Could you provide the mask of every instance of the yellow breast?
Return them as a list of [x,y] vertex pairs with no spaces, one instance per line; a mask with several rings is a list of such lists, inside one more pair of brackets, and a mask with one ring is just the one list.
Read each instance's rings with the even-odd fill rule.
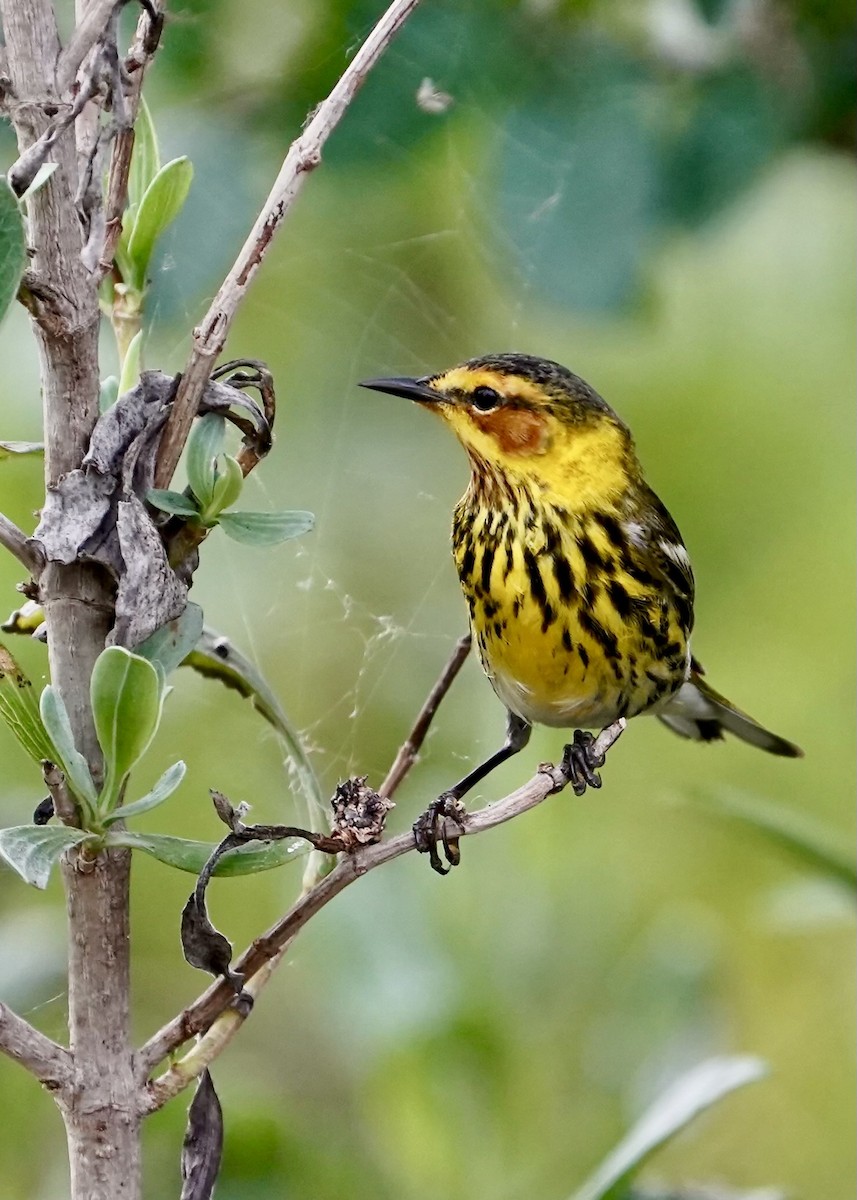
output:
[[502,702],[527,721],[562,727],[606,725],[620,716],[632,716],[674,692],[687,675],[688,641],[662,583],[635,563],[633,544],[623,541],[621,520],[600,510],[571,512],[551,499],[511,488],[494,496],[491,504],[472,486],[456,510],[453,529],[454,554],[482,664]]

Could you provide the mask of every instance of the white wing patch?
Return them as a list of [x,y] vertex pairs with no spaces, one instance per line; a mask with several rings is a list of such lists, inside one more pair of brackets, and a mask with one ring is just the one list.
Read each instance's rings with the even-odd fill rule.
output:
[[645,549],[649,540],[646,528],[641,523],[631,520],[624,521],[624,530],[628,538],[634,546],[640,549]]
[[672,542],[665,539],[660,539],[658,544],[663,553],[683,571],[690,574],[692,569],[688,553],[684,546],[678,543]]

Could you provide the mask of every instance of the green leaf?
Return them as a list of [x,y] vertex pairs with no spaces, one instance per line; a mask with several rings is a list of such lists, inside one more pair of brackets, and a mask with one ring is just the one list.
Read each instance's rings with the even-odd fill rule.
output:
[[845,887],[853,894],[857,891],[857,867],[850,847],[840,843],[828,829],[805,815],[736,791],[705,794],[703,798],[705,804],[712,812],[766,837],[769,841],[799,858],[807,866]]
[[138,210],[145,193],[160,169],[160,158],[156,132],[149,108],[142,96],[134,128],[134,141],[128,181],[128,201],[132,219]]
[[123,217],[123,225],[116,248],[114,260],[122,281],[121,287],[126,290],[120,293],[120,284],[115,285],[117,294],[126,295],[129,289],[133,290],[130,283],[134,273],[129,251],[129,243],[134,224],[134,215],[128,209]]
[[[104,843],[143,851],[167,865],[198,876],[215,848],[215,844],[164,835],[150,835],[127,831],[111,830],[106,836]],[[308,847],[308,843],[279,841],[261,847],[257,844],[238,848],[225,854],[217,864],[213,875],[224,877],[251,874],[276,868],[290,861],[303,857]]]
[[208,413],[195,421],[187,442],[186,468],[190,487],[203,509],[210,504],[216,481],[216,460],[221,451],[225,436],[225,418],[213,413]]
[[34,455],[43,455],[44,451],[44,443],[40,442],[12,441],[0,441],[0,462],[7,458]]
[[41,717],[31,681],[5,646],[0,642],[0,714],[25,751],[37,762],[47,759],[55,762],[58,757],[58,751],[51,741]]
[[182,662],[198,643],[203,631],[203,609],[198,605],[190,601],[180,616],[164,625],[136,648],[135,653],[162,667],[165,677],[169,676]]
[[16,296],[27,264],[26,239],[23,215],[17,198],[4,177],[0,177],[0,320]]
[[139,380],[140,375],[143,332],[141,328],[133,337],[126,352],[122,365],[117,394],[122,395],[133,388]]
[[0,854],[15,871],[28,883],[42,889],[46,887],[53,867],[65,851],[91,837],[86,831],[62,825],[43,826],[26,825],[0,829]]
[[181,493],[172,490],[151,488],[146,497],[147,501],[155,507],[171,514],[186,517],[199,517],[200,513],[192,499]]
[[18,201],[23,201],[32,196],[42,188],[48,181],[56,170],[58,166],[58,162],[44,162],[38,169],[30,184],[20,196]]
[[119,820],[123,820],[154,808],[163,803],[177,788],[184,778],[186,771],[186,765],[183,761],[179,760],[164,772],[152,789],[148,793],[138,800],[128,804],[123,804],[106,817],[104,821],[105,827]]
[[100,412],[104,413],[111,408],[118,398],[119,394],[119,380],[116,376],[112,375],[102,380],[100,385],[99,404]]
[[190,667],[206,677],[213,678],[249,699],[261,716],[271,724],[283,740],[300,789],[307,803],[309,812],[324,819],[327,812],[326,801],[319,781],[297,731],[283,709],[276,695],[258,668],[226,638],[213,630],[206,627],[192,652],[183,660],[182,665]]
[[40,698],[40,712],[45,728],[55,747],[70,788],[86,809],[87,821],[91,822],[97,808],[97,794],[87,761],[76,748],[68,714],[61,697],[51,684],[44,688]]
[[90,688],[94,724],[105,761],[105,782],[100,802],[103,812],[109,812],[115,803],[124,781],[151,743],[160,721],[162,701],[162,689],[157,670],[148,660],[121,647],[111,646],[101,652],[93,669]]
[[313,514],[303,511],[268,513],[240,512],[222,513],[218,518],[218,523],[229,537],[240,543],[260,547],[272,546],[296,537],[310,530],[315,522]]
[[188,158],[182,157],[170,161],[159,170],[148,186],[139,204],[128,244],[128,252],[132,274],[129,283],[140,292],[145,289],[151,256],[157,239],[173,221],[185,203],[193,177],[193,167]]
[[209,511],[206,515],[210,519],[218,515],[238,499],[242,491],[244,479],[241,468],[236,459],[229,455],[224,454],[218,457],[216,468],[216,478],[209,507]]
[[731,1092],[766,1076],[767,1066],[761,1059],[748,1056],[710,1058],[675,1081],[652,1105],[570,1200],[622,1200],[630,1183],[647,1160],[700,1114]]

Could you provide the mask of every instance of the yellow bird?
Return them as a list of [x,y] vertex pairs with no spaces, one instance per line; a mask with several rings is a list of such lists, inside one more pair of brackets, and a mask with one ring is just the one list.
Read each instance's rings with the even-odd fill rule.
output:
[[[694,580],[689,557],[675,522],[643,477],[630,431],[614,411],[585,381],[554,361],[507,352],[473,359],[442,373],[418,378],[373,379],[360,386],[407,398],[438,414],[457,436],[470,460],[470,484],[453,512],[453,552],[481,664],[508,713],[506,744],[441,797],[431,816],[434,821],[501,762],[525,747],[534,723],[577,730],[565,760],[576,794],[601,783],[593,769],[604,763],[591,752],[593,737],[580,729],[598,729],[645,712],[654,713],[675,732],[698,741],[721,739],[725,731],[774,754],[797,758],[801,749],[764,728],[711,688],[689,646],[693,624]],[[428,831],[423,846],[439,870],[434,831]]]

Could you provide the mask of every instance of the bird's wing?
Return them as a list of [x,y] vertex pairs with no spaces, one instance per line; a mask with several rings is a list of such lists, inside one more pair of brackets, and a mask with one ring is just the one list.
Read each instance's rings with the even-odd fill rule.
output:
[[693,607],[695,591],[695,583],[690,559],[679,530],[669,512],[653,491],[646,486],[635,507],[637,513],[640,499],[647,519],[635,521],[635,533],[638,529],[644,540],[640,548],[644,556],[644,565],[658,577],[682,602],[681,607],[689,618],[686,622],[686,633],[690,633],[693,622]]

